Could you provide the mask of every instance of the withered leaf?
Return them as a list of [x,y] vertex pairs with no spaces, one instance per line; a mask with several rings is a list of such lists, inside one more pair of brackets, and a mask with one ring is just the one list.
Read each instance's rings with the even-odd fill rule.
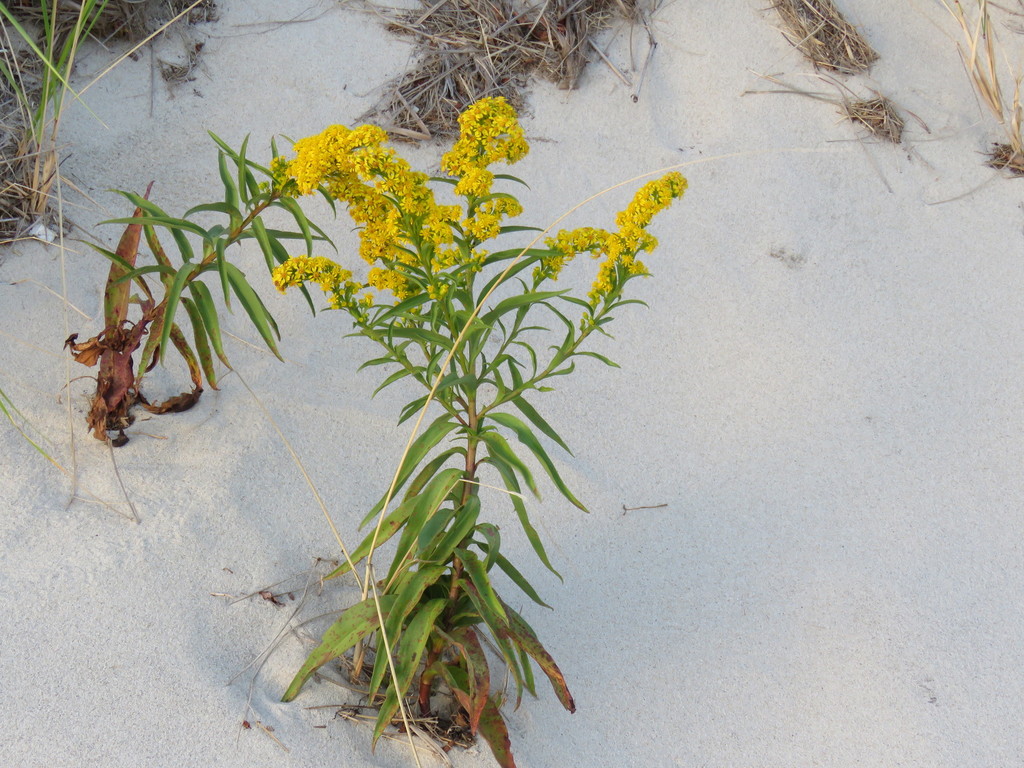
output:
[[184,412],[193,407],[198,401],[203,391],[202,387],[194,389],[192,392],[183,393],[156,405],[150,404],[139,399],[145,409],[155,414]]
[[77,343],[78,333],[70,335],[64,344],[64,348],[69,348],[75,361],[91,367],[96,364],[107,347],[100,339],[100,337],[93,337],[85,342]]

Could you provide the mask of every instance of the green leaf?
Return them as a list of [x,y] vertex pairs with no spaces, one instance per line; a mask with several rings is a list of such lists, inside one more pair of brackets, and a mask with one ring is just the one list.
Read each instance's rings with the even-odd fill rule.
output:
[[384,325],[399,317],[403,317],[407,316],[411,309],[421,306],[431,300],[426,293],[420,293],[403,301],[388,309],[375,319],[377,325]]
[[579,351],[574,353],[577,356],[582,356],[591,357],[596,359],[611,367],[618,368],[621,367],[612,360],[607,357],[591,351]]
[[397,423],[399,426],[413,416],[418,414],[426,403],[429,398],[427,394],[407,404],[403,409]]
[[532,452],[563,496],[575,506],[585,512],[589,511],[572,493],[565,484],[547,453],[527,425],[513,415],[506,413],[493,413],[488,416],[494,421],[506,427],[514,432],[520,442]]
[[539,535],[530,520],[521,494],[521,490],[512,467],[492,456],[490,462],[498,471],[502,478],[521,525],[536,554],[545,566],[560,579],[562,578],[558,571],[554,568],[549,559]]
[[[225,214],[229,217],[232,229],[236,228],[242,221],[242,217],[237,205],[233,205],[227,202],[214,202],[194,206],[185,212],[184,217],[190,217],[196,213],[205,212],[213,212]],[[207,239],[210,239],[210,230],[206,231]]]
[[[440,454],[423,467],[410,484],[405,497],[407,499],[430,491],[424,491],[424,487],[444,464],[455,454],[464,455],[466,450],[460,447],[455,447]],[[456,477],[463,475],[463,470],[453,468],[445,471],[448,473],[454,472]]]
[[387,578],[389,583],[399,568],[404,566],[425,525],[437,519],[442,521],[438,524],[443,527],[450,517],[450,510],[438,516],[437,513],[445,499],[450,498],[454,490],[459,486],[464,471],[456,468],[449,468],[438,475],[429,483],[422,494],[409,494],[404,501],[412,504],[413,508],[403,528]]
[[236,165],[237,181],[236,187],[240,195],[247,197],[247,191],[255,195],[259,193],[258,185],[253,179],[253,186],[249,186],[248,178],[253,176],[249,170],[246,158],[247,148],[250,136],[247,134],[244,138],[237,154],[231,152],[230,156]]
[[[521,272],[531,267],[536,259],[523,259],[511,267],[507,274],[501,273],[491,278],[478,292],[478,303],[496,285],[502,282],[506,282]],[[487,263],[490,264],[501,261],[503,253],[509,253],[513,256],[518,254],[520,250],[514,250],[509,252],[504,252],[497,254],[490,254],[487,259]]]
[[434,331],[421,327],[411,328],[397,327],[393,327],[388,330],[389,337],[405,339],[409,339],[417,342],[424,341],[434,344],[446,350],[450,350],[453,345],[453,340]]
[[301,208],[295,199],[286,197],[279,200],[280,206],[285,208],[292,215],[300,229],[307,249],[307,256],[313,257],[313,238],[310,224]]
[[507,174],[495,174],[494,177],[497,180],[505,180],[512,181],[530,189],[529,185],[521,179],[513,175]]
[[549,291],[547,292],[528,292],[507,298],[498,303],[494,308],[481,316],[481,320],[486,324],[491,325],[498,318],[514,309],[542,302],[548,299],[562,295],[567,291]]
[[239,173],[242,178],[240,181],[240,189],[242,195],[243,201],[246,205],[251,206],[252,199],[260,196],[262,192],[254,175],[248,167],[239,165]]
[[132,281],[147,274],[156,273],[167,275],[172,275],[176,274],[176,270],[172,267],[160,265],[151,265],[131,270],[110,283],[115,284]]
[[226,263],[226,270],[228,279],[235,294],[263,339],[274,355],[283,361],[273,337],[277,332],[276,324],[259,297],[246,280],[244,273],[233,265]]
[[519,657],[520,663],[523,669],[525,687],[529,690],[531,694],[535,697],[537,696],[536,685],[531,662],[528,653],[520,647],[519,652]]
[[200,266],[198,263],[187,263],[177,272],[165,298],[166,306],[159,342],[159,360],[163,361],[168,346],[174,318],[181,294],[185,286],[197,272]]
[[508,620],[503,603],[495,592],[483,563],[472,551],[462,548],[455,550],[456,556],[462,561],[465,574],[474,585],[485,604],[489,613],[498,618],[500,624],[506,624]]
[[371,397],[375,397],[379,392],[394,383],[412,374],[412,371],[403,367],[390,375],[373,391]]
[[511,637],[516,644],[530,655],[549,679],[557,697],[565,709],[571,713],[575,712],[575,703],[567,686],[564,676],[552,657],[541,644],[532,629],[521,616],[506,605],[509,622],[508,626]]
[[86,244],[112,262],[116,264],[123,269],[125,273],[130,273],[136,270],[135,266],[112,251],[101,247],[95,244],[86,242]]
[[[429,562],[448,562],[452,554],[456,549],[471,533],[476,524],[480,510],[480,501],[478,496],[474,494],[467,499],[465,503],[456,509],[454,514],[455,522],[437,541],[431,540],[421,555],[423,560]],[[422,545],[427,529],[426,525],[419,540]]]
[[[415,440],[406,454],[397,474],[397,480],[393,493],[397,494],[411,474],[432,449],[458,425],[450,420],[448,415],[444,414],[439,417],[426,428]],[[361,523],[360,527],[364,526],[370,520],[378,516],[384,505],[387,495],[385,493]]]
[[209,345],[207,332],[203,318],[196,305],[189,297],[182,296],[181,300],[192,324],[196,355],[208,382],[213,389],[217,389],[217,382],[216,373],[213,367],[211,350]]
[[513,564],[502,555],[498,553],[495,558],[496,565],[532,600],[539,605],[546,608],[551,609],[552,607],[543,601],[533,587]]
[[495,558],[499,553],[500,547],[500,533],[498,527],[491,523],[481,523],[476,526],[476,532],[480,534],[484,540],[481,544],[481,546],[486,555],[484,562],[485,571],[489,572],[494,564]]
[[[410,574],[398,592],[385,620],[385,633],[392,647],[396,646],[400,638],[405,638],[402,628],[408,615],[414,610],[421,599],[425,590],[436,582],[448,569],[442,565],[427,565]],[[373,700],[387,670],[383,665],[379,667],[375,664],[374,670],[369,685],[368,699]]]
[[417,670],[435,621],[447,604],[447,599],[439,598],[428,602],[419,609],[402,635],[395,664],[397,679],[392,681],[375,725],[372,741],[374,745],[390,721],[398,707],[398,698],[404,697],[412,682]]
[[273,246],[265,225],[260,216],[255,216],[251,223],[251,228],[254,236],[259,244],[265,260],[268,270],[271,271],[279,264],[284,263],[288,257],[287,252],[282,248],[276,250]]
[[[515,469],[524,479],[528,487],[539,500],[539,492],[530,470],[512,450],[505,439],[498,432],[491,430],[485,430],[480,433],[480,438],[486,445],[490,456],[499,459],[509,466]],[[497,414],[490,414],[492,419]]]
[[214,351],[223,364],[229,368],[231,367],[225,355],[220,331],[218,314],[208,287],[200,280],[194,280],[189,283],[189,289],[196,306],[202,318],[204,326]]
[[[207,133],[223,152],[233,158],[239,157],[233,148],[211,131],[208,130]],[[247,142],[248,137],[246,139]]]
[[571,450],[555,431],[525,399],[520,396],[511,399],[511,401],[520,412],[544,434],[556,443],[568,453],[573,455]]
[[499,234],[503,234],[527,231],[532,232],[542,232],[543,230],[537,227],[517,225],[509,225],[507,226],[502,226],[499,231]]
[[216,264],[222,288],[225,306],[231,311],[230,290],[230,281],[227,270],[228,264],[226,256],[226,251],[227,243],[225,239],[217,239],[215,242],[216,260]]
[[[415,509],[415,499],[410,499],[397,506],[394,510],[381,521],[379,532],[375,529],[369,532],[360,544],[350,554],[351,563],[357,564],[370,553],[375,533],[377,534],[376,547],[378,547],[388,540],[399,530]],[[351,570],[349,563],[346,560],[324,578],[328,580],[343,575]]]
[[[379,623],[376,604],[373,598],[368,598],[346,610],[338,620],[328,629],[319,645],[309,656],[289,686],[282,698],[284,702],[292,701],[310,676],[323,665],[340,656],[362,639],[378,629]],[[379,599],[382,614],[386,615],[393,601],[393,597],[383,596]]]

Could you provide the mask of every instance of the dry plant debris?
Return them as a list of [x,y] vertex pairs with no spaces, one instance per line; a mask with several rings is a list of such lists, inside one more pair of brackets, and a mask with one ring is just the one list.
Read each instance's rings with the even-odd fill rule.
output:
[[641,0],[550,0],[537,7],[518,0],[421,0],[422,8],[412,11],[374,9],[387,20],[390,30],[415,37],[417,44],[417,60],[413,68],[390,83],[381,102],[359,119],[371,119],[385,126],[397,138],[418,140],[457,135],[457,116],[470,104],[485,96],[502,96],[518,110],[522,108],[522,91],[530,74],[536,72],[566,89],[574,88],[587,59],[587,50],[592,34],[618,17],[634,21],[642,15]]
[[994,143],[989,153],[989,158],[985,165],[998,170],[1004,170],[1015,176],[1024,176],[1024,154],[1009,143]]
[[1024,74],[1010,70],[1014,83],[1012,97],[1008,99],[999,81],[999,57],[998,44],[990,13],[988,0],[977,0],[977,17],[970,15],[958,0],[953,0],[952,4],[943,0],[944,5],[959,25],[964,36],[963,43],[958,43],[958,49],[975,91],[1002,127],[1006,141],[994,144],[986,164],[990,167],[1007,171],[1013,175],[1024,176],[1024,111],[1021,104],[1021,81]]
[[763,79],[779,86],[779,90],[752,90],[744,93],[755,94],[777,93],[801,95],[831,104],[838,109],[843,118],[860,125],[868,130],[872,137],[898,144],[902,139],[905,122],[893,102],[876,91],[872,91],[872,97],[860,97],[851,89],[832,76],[818,74],[818,78],[836,88],[838,96],[797,88],[776,77],[767,75],[758,75]]
[[831,0],[776,0],[773,7],[777,10],[785,26],[784,35],[816,68],[847,74],[854,74],[865,71],[878,59],[878,55],[861,35],[857,29],[844,18]]
[[872,136],[886,140],[894,144],[900,143],[905,125],[904,121],[897,112],[893,104],[888,98],[876,94],[875,98],[868,99],[844,100],[841,109],[845,117],[852,122],[859,123],[867,129]]
[[[31,136],[30,118],[41,97],[43,64],[16,32],[0,23],[0,60],[18,78],[21,94],[4,78],[0,76],[0,245],[22,237],[32,223],[47,207],[50,187],[57,172],[54,162],[43,162]],[[109,0],[98,7],[90,36],[103,41],[118,38],[136,42],[192,5],[195,0]],[[59,50],[78,22],[80,2],[53,2],[54,47]],[[6,5],[21,25],[38,36],[37,45],[42,41],[43,15],[39,0],[7,0]],[[204,0],[187,14],[187,23],[194,24],[218,19],[214,0]],[[190,68],[196,62],[189,55]]]
[[202,41],[192,41],[185,50],[186,58],[184,62],[179,64],[166,62],[161,60],[160,65],[161,76],[166,82],[180,84],[195,81],[194,73],[199,64],[204,45]]

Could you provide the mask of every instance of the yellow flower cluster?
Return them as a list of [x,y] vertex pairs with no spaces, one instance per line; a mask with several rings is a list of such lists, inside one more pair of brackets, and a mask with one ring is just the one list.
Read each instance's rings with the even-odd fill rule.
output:
[[649,182],[639,189],[629,205],[617,215],[616,220],[619,230],[614,233],[601,229],[587,228],[559,232],[555,238],[548,238],[545,243],[552,252],[534,271],[535,280],[539,282],[545,279],[556,280],[563,267],[579,253],[590,252],[594,258],[604,258],[589,294],[591,304],[595,306],[618,286],[624,277],[647,274],[646,266],[635,257],[640,252],[651,252],[659,241],[645,230],[655,215],[666,208],[686,191],[687,181],[681,174],[672,172],[659,179]]
[[458,206],[437,206],[426,174],[412,171],[407,161],[399,157],[393,149],[381,146],[387,139],[387,133],[377,126],[365,125],[352,129],[336,124],[315,136],[302,139],[295,144],[295,157],[290,161],[276,160],[273,169],[276,183],[288,192],[289,183],[295,194],[310,194],[323,187],[333,199],[345,202],[354,221],[360,225],[360,254],[367,263],[403,261],[409,263],[414,260],[415,237],[436,245],[449,244],[452,240],[451,224],[459,221],[461,212]]
[[373,305],[373,295],[368,293],[358,298],[355,294],[365,287],[351,279],[352,273],[326,257],[314,257],[300,256],[290,258],[272,271],[272,279],[276,288],[283,293],[289,288],[308,282],[316,283],[329,297],[328,302],[331,307],[337,309],[359,306],[367,307]]
[[497,162],[515,163],[527,154],[529,148],[513,107],[503,97],[488,97],[479,100],[467,108],[459,117],[460,136],[450,151],[443,156],[441,166],[446,173],[460,179],[455,189],[456,194],[468,197],[482,197],[489,193],[494,177],[487,167]]
[[343,287],[346,282],[350,280],[352,273],[329,259],[322,257],[311,257],[302,256],[291,258],[274,269],[272,273],[272,279],[275,286],[283,294],[287,288],[297,286],[308,281],[316,283],[326,292],[331,292]]
[[409,282],[399,271],[393,269],[375,268],[370,270],[367,280],[368,284],[379,291],[388,290],[400,301],[411,296],[415,291],[413,287]]
[[480,242],[496,237],[500,232],[502,218],[508,217],[514,218],[522,213],[522,206],[513,196],[496,196],[476,206],[473,211],[473,215],[462,222],[463,231]]

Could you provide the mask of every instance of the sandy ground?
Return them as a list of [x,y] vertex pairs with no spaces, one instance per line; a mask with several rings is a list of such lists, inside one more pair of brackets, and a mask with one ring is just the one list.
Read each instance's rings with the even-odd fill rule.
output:
[[[511,560],[524,566],[554,610],[522,607],[570,679],[579,712],[568,716],[546,689],[508,717],[520,766],[766,766],[1024,766],[1021,524],[1024,502],[1023,184],[984,168],[981,153],[1000,133],[974,97],[954,48],[954,24],[931,0],[843,3],[882,57],[868,78],[846,80],[857,89],[877,88],[914,115],[900,148],[868,141],[826,104],[794,95],[741,95],[767,86],[753,71],[821,90],[761,2],[669,2],[655,17],[657,48],[637,103],[607,67],[593,63],[574,93],[536,84],[524,122],[533,150],[515,172],[530,182],[524,221],[544,224],[583,197],[639,173],[686,161],[691,190],[654,228],[663,243],[637,293],[651,308],[624,311],[599,350],[622,362],[619,370],[590,365],[538,404],[576,452],[558,467],[594,512],[586,517],[549,494],[535,511],[565,584],[543,571],[501,510]],[[132,524],[109,506],[70,499],[70,483],[8,428],[0,430],[0,613],[0,766],[408,766],[408,747],[385,741],[371,755],[368,730],[311,707],[346,701],[344,690],[311,684],[293,705],[278,700],[308,647],[286,638],[254,678],[249,664],[286,627],[298,602],[230,601],[284,579],[299,598],[314,557],[337,557],[325,522],[273,425],[237,377],[230,375],[189,413],[140,421],[115,461],[142,523]],[[65,121],[66,175],[84,194],[67,192],[70,218],[112,246],[119,228],[96,223],[128,212],[111,188],[142,190],[155,179],[153,199],[176,212],[220,194],[210,129],[235,146],[251,133],[251,154],[266,156],[270,135],[304,136],[360,116],[411,51],[370,16],[329,3],[221,1],[222,20],[201,29],[206,48],[195,82],[173,90],[152,79],[149,55],[127,62],[92,88]],[[284,365],[262,350],[244,317],[228,316],[231,362],[292,443],[346,536],[384,487],[408,433],[393,422],[409,391],[390,391],[370,401],[374,376],[354,372],[368,350],[348,339],[340,312],[310,318],[300,298],[273,293],[251,248],[240,259],[282,325]],[[105,263],[76,241],[66,250],[20,243],[0,263],[0,385],[48,439],[55,457],[70,467],[69,399],[80,492],[126,510],[108,450],[84,434],[88,380],[60,354],[66,335],[98,331]],[[572,221],[606,226],[632,194],[626,190],[599,200]],[[354,591],[340,584],[308,600],[296,621],[347,605]],[[629,73],[628,30],[602,38],[619,68]],[[106,66],[109,54],[92,50],[80,66],[81,83]],[[482,747],[451,756],[457,767],[493,764]],[[408,152],[421,167],[436,167],[441,149],[430,146]],[[174,368],[151,382],[171,395],[184,379]],[[264,22],[321,15],[314,23],[278,25]],[[1012,61],[1021,37],[1002,30]],[[583,286],[591,280],[582,269],[562,279]],[[158,52],[169,57],[181,44],[171,39]],[[351,244],[342,221],[331,230]]]

